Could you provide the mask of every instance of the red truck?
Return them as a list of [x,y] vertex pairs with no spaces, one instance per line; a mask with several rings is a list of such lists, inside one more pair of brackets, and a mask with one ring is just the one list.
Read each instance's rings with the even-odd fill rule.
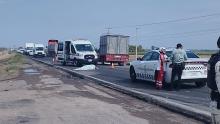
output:
[[57,53],[58,41],[59,40],[50,39],[52,40],[48,40],[48,45],[47,50],[48,48],[48,53],[47,53],[49,57],[55,57],[56,53]]
[[113,35],[107,34],[109,35],[104,35],[100,37],[100,42],[99,57],[100,63],[101,61],[104,65],[104,62],[117,63],[121,66],[122,66],[127,62],[129,61],[128,46],[129,40],[129,36],[119,35]]

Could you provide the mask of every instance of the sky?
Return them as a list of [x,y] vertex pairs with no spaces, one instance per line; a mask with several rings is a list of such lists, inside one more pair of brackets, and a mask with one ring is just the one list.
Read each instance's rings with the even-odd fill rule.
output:
[[[182,43],[186,49],[216,49],[216,42],[220,34],[220,0],[0,0],[0,47],[15,47],[24,46],[25,42],[33,42],[47,44],[48,39],[57,39],[62,41],[65,40],[82,38],[90,40],[95,46],[99,47],[99,40],[100,36],[108,32],[107,28],[112,28],[108,31],[112,34],[130,35],[130,44],[137,45],[141,45],[145,48],[150,48],[151,46],[166,47],[174,47],[178,43]],[[162,23],[158,24],[157,22],[163,22],[201,16],[203,18],[195,18],[188,20],[166,23]],[[151,24],[153,23],[157,23],[152,25],[141,25],[144,24]],[[211,16],[205,16],[207,15],[213,15]]]

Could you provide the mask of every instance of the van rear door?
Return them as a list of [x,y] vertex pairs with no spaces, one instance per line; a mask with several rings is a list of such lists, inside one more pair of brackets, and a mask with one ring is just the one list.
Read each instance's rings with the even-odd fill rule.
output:
[[57,60],[64,60],[64,46],[63,42],[59,42],[58,44],[57,51]]

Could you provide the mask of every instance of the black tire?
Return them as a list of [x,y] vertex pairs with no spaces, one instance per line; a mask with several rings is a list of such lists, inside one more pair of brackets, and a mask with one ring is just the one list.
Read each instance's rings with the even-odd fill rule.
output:
[[129,71],[130,73],[130,78],[132,82],[135,82],[137,80],[136,77],[136,73],[134,69],[135,68],[131,66]]
[[92,63],[95,65],[96,65],[99,63],[97,62]]
[[78,67],[78,62],[75,58],[73,61],[73,66]]
[[199,88],[206,86],[206,82],[195,82],[195,85]]
[[82,65],[83,64],[79,63],[79,61],[75,59],[73,61],[73,66],[76,67],[81,67]]
[[60,63],[64,66],[66,66],[66,62],[64,61]]

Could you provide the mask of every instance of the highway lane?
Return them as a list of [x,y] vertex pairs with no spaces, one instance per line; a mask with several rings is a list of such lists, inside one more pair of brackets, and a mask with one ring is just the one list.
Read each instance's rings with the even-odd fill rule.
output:
[[[162,90],[156,90],[152,82],[143,81],[131,82],[129,76],[129,66],[125,66],[121,67],[122,66],[116,66],[113,70],[110,65],[98,65],[96,70],[88,71],[80,71],[80,73],[82,73],[86,75],[88,75],[101,79],[117,84],[127,87],[131,88],[138,91],[151,94],[154,95],[159,96],[173,100],[177,102],[181,102],[181,103],[205,110],[210,110],[208,107],[210,102],[209,95],[209,91],[207,87],[199,88],[198,88],[193,84],[195,83],[191,84],[184,83],[181,88],[183,88],[179,91],[168,91],[166,88]],[[38,58],[47,62],[51,62],[53,61],[49,58]],[[68,65],[64,67],[67,68],[75,70],[77,68],[70,65]],[[56,64],[60,66],[62,65],[58,64]]]

